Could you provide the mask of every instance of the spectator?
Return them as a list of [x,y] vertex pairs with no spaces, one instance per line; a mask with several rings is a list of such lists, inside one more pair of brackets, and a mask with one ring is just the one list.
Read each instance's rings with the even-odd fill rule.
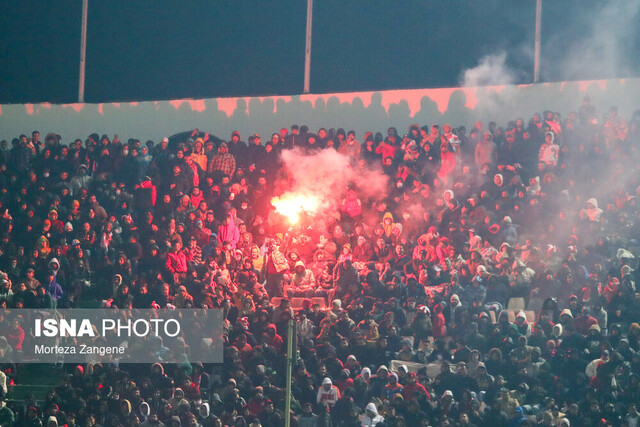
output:
[[236,161],[234,156],[229,152],[228,145],[224,142],[220,144],[218,150],[218,154],[214,155],[209,163],[208,172],[212,174],[216,175],[220,177],[224,175],[228,175],[229,177],[233,177],[236,167]]
[[331,379],[327,377],[323,380],[322,384],[318,390],[317,397],[317,403],[324,402],[330,407],[334,405],[340,397],[340,393],[337,387],[333,385]]

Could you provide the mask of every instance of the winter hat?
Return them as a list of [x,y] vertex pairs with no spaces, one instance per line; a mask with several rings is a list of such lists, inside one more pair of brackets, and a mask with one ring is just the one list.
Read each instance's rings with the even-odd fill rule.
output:
[[561,312],[560,316],[567,315],[572,318],[573,318],[573,316],[570,310],[568,309],[563,309]]
[[420,311],[427,315],[431,314],[430,313],[429,308],[425,305],[421,305],[419,306],[418,307],[418,311]]

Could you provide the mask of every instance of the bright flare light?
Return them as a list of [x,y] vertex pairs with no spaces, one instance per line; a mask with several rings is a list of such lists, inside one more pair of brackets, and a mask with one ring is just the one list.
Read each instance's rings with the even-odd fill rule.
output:
[[279,197],[275,197],[271,199],[271,203],[275,208],[276,212],[280,213],[288,219],[291,224],[294,224],[298,222],[300,213],[304,212],[313,213],[317,212],[320,205],[320,201],[317,196],[292,193],[286,193]]

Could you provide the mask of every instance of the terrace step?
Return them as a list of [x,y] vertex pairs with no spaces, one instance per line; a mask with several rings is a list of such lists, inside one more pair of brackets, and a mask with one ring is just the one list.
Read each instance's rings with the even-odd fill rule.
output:
[[6,388],[8,389],[7,396],[8,399],[16,401],[21,401],[32,395],[39,401],[44,400],[49,390],[55,386],[51,385],[28,385],[22,384],[20,385],[10,385]]

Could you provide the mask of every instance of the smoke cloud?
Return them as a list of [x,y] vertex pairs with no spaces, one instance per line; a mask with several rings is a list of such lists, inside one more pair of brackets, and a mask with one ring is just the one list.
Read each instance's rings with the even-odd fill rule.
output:
[[289,188],[279,198],[284,199],[295,197],[311,197],[319,199],[319,203],[314,212],[308,212],[313,216],[320,218],[333,215],[339,210],[347,189],[351,188],[355,190],[365,210],[369,200],[382,197],[385,193],[387,188],[387,176],[383,174],[381,168],[369,165],[352,166],[350,157],[339,153],[333,149],[329,149],[308,153],[299,149],[282,151],[281,157],[284,165],[290,176]]
[[482,58],[476,67],[463,71],[460,85],[467,87],[478,87],[485,86],[506,85],[515,84],[517,75],[515,71],[507,66],[506,61],[506,52],[502,52],[497,54],[488,55]]
[[[582,36],[572,44],[566,56],[561,62],[561,80],[576,80],[585,78],[585,73],[588,73],[590,78],[604,78],[625,77],[631,74],[631,61],[636,59],[631,54],[629,46],[633,46],[640,9],[640,2],[631,0],[605,1],[593,15],[582,26]],[[564,35],[568,37],[576,37],[573,35]]]
[[[481,59],[476,67],[466,70],[461,73],[460,86],[477,88],[476,95],[480,101],[474,109],[474,114],[477,120],[484,120],[486,119],[495,120],[503,117],[508,120],[506,115],[512,113],[509,108],[513,100],[516,95],[515,86],[511,86],[518,82],[522,73],[508,66],[506,62],[507,53],[503,51],[502,52],[485,56]],[[489,88],[492,86],[507,86],[502,90],[496,90]]]

